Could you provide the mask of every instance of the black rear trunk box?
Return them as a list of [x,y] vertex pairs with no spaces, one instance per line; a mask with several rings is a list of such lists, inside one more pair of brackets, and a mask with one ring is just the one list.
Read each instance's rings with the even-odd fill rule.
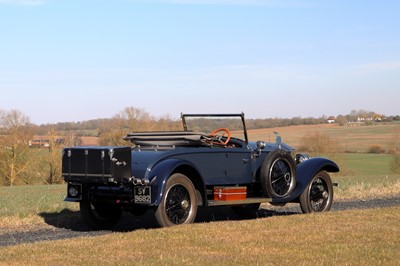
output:
[[131,177],[131,147],[106,147],[76,147],[66,148],[63,150],[62,165],[62,174],[65,181],[70,182],[75,181],[85,183],[96,183],[121,182],[127,180]]

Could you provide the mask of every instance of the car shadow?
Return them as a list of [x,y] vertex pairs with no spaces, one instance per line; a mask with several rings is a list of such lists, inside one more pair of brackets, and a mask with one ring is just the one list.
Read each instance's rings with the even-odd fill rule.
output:
[[[288,209],[268,209],[260,208],[253,217],[243,217],[238,215],[229,207],[222,207],[204,208],[199,208],[196,217],[195,223],[205,223],[235,220],[247,220],[277,216],[285,216],[299,214],[296,210]],[[45,223],[56,228],[81,232],[94,231],[84,223],[81,219],[79,211],[75,211],[68,209],[64,209],[59,212],[42,212],[38,214],[44,219]],[[118,232],[128,232],[143,229],[147,229],[160,228],[155,218],[153,210],[148,210],[144,215],[138,216],[125,212],[122,215],[118,223],[110,230],[105,231]]]
[[[38,214],[44,219],[45,223],[51,226],[61,229],[68,229],[68,230],[84,232],[89,231],[98,231],[91,228],[84,223],[81,219],[80,212],[78,211],[74,211],[67,209],[65,209],[59,212],[42,212]],[[134,231],[140,229],[146,229],[157,228],[158,226],[155,220],[152,216],[151,211],[147,211],[149,212],[141,216],[136,216],[126,212],[123,213],[118,223],[111,229],[106,231],[119,232],[123,232]]]

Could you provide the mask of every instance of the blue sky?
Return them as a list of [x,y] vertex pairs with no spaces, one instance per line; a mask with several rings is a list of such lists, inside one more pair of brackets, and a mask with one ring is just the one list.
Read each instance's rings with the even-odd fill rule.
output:
[[0,110],[19,109],[37,124],[111,117],[127,106],[143,108],[154,116],[169,115],[177,119],[180,113],[208,113],[243,112],[250,118],[313,116],[347,114],[354,109],[364,109],[388,115],[400,115],[400,1],[345,0],[327,1],[301,0],[122,0],[0,0]]

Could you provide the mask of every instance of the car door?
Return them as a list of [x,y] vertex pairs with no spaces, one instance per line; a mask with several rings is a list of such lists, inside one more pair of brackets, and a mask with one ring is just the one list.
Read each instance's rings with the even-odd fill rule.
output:
[[205,148],[200,148],[196,150],[196,152],[184,155],[183,158],[189,162],[196,167],[196,169],[202,177],[206,185],[213,185],[224,184],[228,182],[226,166],[226,153],[224,148],[220,147],[209,147]]
[[231,182],[237,184],[243,184],[252,182],[251,163],[251,151],[246,148],[226,148],[226,163],[225,168],[226,166],[225,172],[226,170],[227,179]]

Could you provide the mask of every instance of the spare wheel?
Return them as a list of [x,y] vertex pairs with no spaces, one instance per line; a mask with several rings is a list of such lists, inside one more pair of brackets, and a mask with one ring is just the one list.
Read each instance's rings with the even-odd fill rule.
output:
[[295,187],[296,182],[295,177],[295,162],[290,153],[280,149],[272,151],[268,153],[263,162],[261,167],[260,174],[261,183],[262,187],[263,195],[268,198],[280,198],[284,197],[288,195],[292,192]]

